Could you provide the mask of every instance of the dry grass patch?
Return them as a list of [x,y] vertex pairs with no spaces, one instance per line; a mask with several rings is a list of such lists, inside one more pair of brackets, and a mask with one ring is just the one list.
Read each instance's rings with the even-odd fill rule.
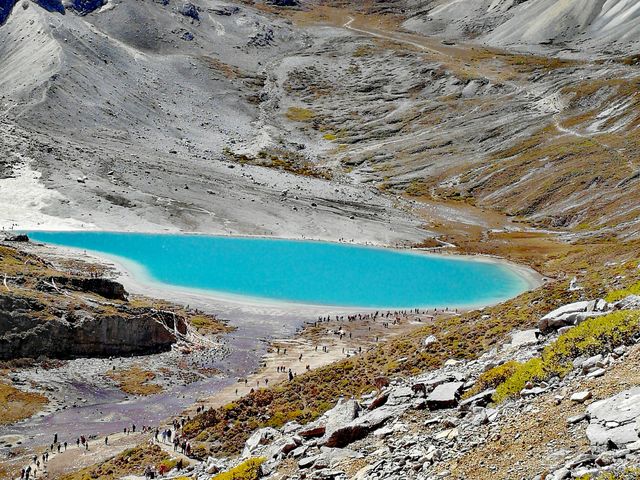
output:
[[97,465],[91,466],[75,472],[64,475],[58,480],[92,480],[96,479],[105,480],[116,480],[128,475],[142,475],[145,468],[149,465],[157,466],[162,462],[169,459],[169,455],[156,445],[141,445],[130,449],[126,450],[113,458]]
[[162,387],[156,384],[150,383],[156,376],[152,371],[142,369],[138,366],[133,366],[127,369],[108,372],[106,376],[114,380],[122,391],[129,394],[142,396],[156,394],[162,391]]
[[235,329],[220,321],[215,316],[201,314],[197,314],[189,317],[189,322],[199,333],[209,335],[215,335],[228,333]]
[[36,393],[25,392],[18,389],[5,383],[0,383],[0,404],[3,408],[0,408],[0,424],[10,424],[26,418],[30,417],[42,409],[48,402],[47,397]]
[[315,112],[311,109],[299,107],[289,107],[285,115],[289,120],[299,122],[308,122],[314,119],[316,116]]

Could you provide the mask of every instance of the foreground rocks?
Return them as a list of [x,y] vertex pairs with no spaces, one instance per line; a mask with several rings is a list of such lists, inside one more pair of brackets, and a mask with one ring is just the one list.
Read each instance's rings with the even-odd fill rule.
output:
[[[610,471],[619,471],[638,462],[640,449],[640,387],[632,388],[600,400],[584,383],[608,379],[609,371],[623,364],[632,347],[623,346],[585,358],[575,359],[571,370],[566,376],[527,386],[520,396],[497,405],[491,403],[495,389],[488,389],[472,395],[466,394],[483,371],[509,360],[525,361],[538,354],[545,344],[557,338],[556,327],[577,319],[569,316],[578,313],[594,315],[619,307],[600,301],[587,301],[565,306],[544,317],[547,324],[546,334],[536,330],[514,333],[509,341],[473,361],[448,361],[440,368],[413,378],[378,381],[379,389],[356,399],[338,399],[334,407],[313,423],[303,426],[293,422],[279,429],[264,429],[256,432],[248,439],[242,458],[265,457],[262,472],[266,478],[280,478],[284,470],[289,479],[419,479],[455,478],[448,469],[469,453],[491,442],[499,442],[509,420],[522,415],[545,418],[539,410],[540,398],[552,399],[555,404],[579,414],[553,420],[565,425],[575,444],[588,446],[544,458],[547,475],[539,474],[535,480],[575,478]],[[518,462],[514,462],[512,478],[535,478],[518,474]],[[516,438],[537,433],[519,430],[516,424]],[[438,341],[431,338],[425,348]]]

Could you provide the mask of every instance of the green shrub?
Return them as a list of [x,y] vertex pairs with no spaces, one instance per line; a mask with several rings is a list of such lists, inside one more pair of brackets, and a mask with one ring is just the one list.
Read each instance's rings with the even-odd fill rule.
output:
[[517,395],[525,386],[527,382],[533,382],[545,380],[548,377],[543,360],[540,358],[533,358],[526,362],[518,365],[513,374],[497,387],[493,399],[497,403],[509,398]]
[[256,480],[261,476],[260,467],[265,460],[262,456],[258,458],[251,458],[243,462],[232,469],[214,476],[211,480]]
[[589,319],[560,336],[553,344],[546,348],[543,353],[546,363],[559,364],[563,362],[570,361],[579,356],[585,355],[589,356],[610,351],[619,346],[628,342],[632,336],[639,331],[640,312],[618,311],[599,317]]
[[469,398],[485,390],[495,388],[514,374],[516,370],[520,365],[520,363],[516,361],[510,361],[492,368],[482,373],[478,378],[474,386],[463,395],[463,398]]
[[579,480],[635,480],[640,478],[640,468],[627,468],[626,470],[619,472],[606,472],[602,473],[597,476],[593,476],[589,474],[579,477]]
[[572,360],[580,356],[590,356],[608,352],[621,345],[628,343],[633,336],[640,331],[640,312],[618,311],[599,317],[595,317],[587,320],[563,334],[554,342],[545,348],[541,357],[534,358],[523,364],[518,364],[512,374],[497,387],[493,398],[494,402],[500,402],[508,398],[516,396],[525,386],[527,382],[538,382],[546,380],[555,375],[560,376],[566,375],[572,369]]
[[640,282],[637,282],[628,287],[624,289],[617,290],[609,293],[604,299],[612,303],[622,299],[629,295],[640,295]]

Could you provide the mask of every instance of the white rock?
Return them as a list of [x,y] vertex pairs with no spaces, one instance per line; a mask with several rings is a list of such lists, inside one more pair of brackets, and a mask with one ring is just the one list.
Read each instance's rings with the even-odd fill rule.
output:
[[590,391],[580,391],[582,392],[577,392],[573,394],[570,398],[570,400],[579,403],[583,403],[593,397]]

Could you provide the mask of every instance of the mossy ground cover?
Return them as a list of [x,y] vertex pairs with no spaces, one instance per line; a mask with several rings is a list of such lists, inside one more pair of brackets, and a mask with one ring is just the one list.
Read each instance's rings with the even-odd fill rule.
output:
[[316,117],[316,113],[312,110],[308,108],[300,107],[289,107],[285,115],[289,120],[297,122],[308,122],[312,120]]
[[221,473],[212,477],[212,480],[256,480],[261,477],[260,471],[260,467],[265,460],[264,458],[261,457],[257,458],[250,458],[226,472]]
[[220,321],[214,316],[202,314],[197,314],[189,317],[189,322],[199,333],[209,335],[216,335],[228,333],[234,330],[233,328]]
[[589,474],[578,477],[578,480],[637,480],[640,476],[640,468],[634,467],[630,467],[623,471],[613,472],[604,472],[599,474],[593,475]]
[[227,148],[223,153],[231,160],[242,165],[246,164],[255,165],[281,170],[300,176],[329,180],[333,177],[332,170],[320,167],[307,160],[303,155],[284,149],[275,149],[272,151],[261,150],[255,157],[242,154],[236,154]]

